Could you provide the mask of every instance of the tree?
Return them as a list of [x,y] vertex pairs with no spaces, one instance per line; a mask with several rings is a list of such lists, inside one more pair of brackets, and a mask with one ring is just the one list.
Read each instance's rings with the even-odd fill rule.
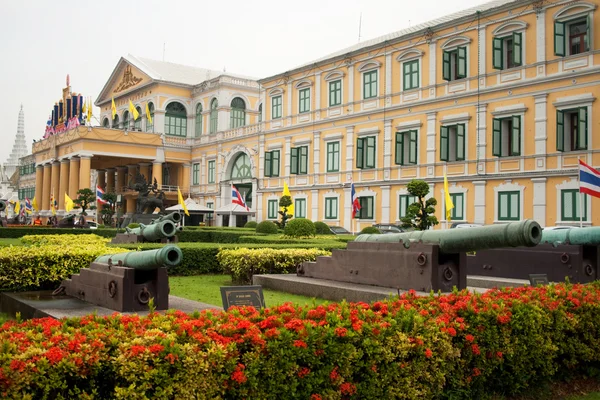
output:
[[292,201],[291,196],[285,195],[281,197],[278,205],[284,209],[278,212],[281,216],[281,221],[279,225],[280,229],[285,229],[286,221],[292,217],[290,214],[287,214],[288,206],[292,205]]
[[106,192],[102,197],[102,199],[107,201],[108,203],[102,205],[100,212],[101,218],[104,225],[111,226],[112,224],[112,219],[115,211],[117,196],[114,192]]
[[409,228],[411,227],[417,230],[426,230],[439,223],[434,214],[437,203],[436,199],[432,197],[424,201],[424,199],[429,192],[429,185],[425,182],[421,180],[413,180],[407,184],[407,189],[409,193],[417,198],[416,202],[408,206],[407,212],[405,217],[401,218],[404,227]]
[[95,194],[90,188],[86,188],[78,190],[76,199],[74,199],[74,203],[76,207],[81,208],[81,215],[82,217],[87,215],[86,210],[93,210],[97,207],[93,204],[96,200]]

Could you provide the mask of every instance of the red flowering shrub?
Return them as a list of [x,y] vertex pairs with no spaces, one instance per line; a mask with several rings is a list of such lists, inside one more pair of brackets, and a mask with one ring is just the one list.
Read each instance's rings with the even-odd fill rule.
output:
[[141,317],[134,315],[94,316],[58,321],[49,318],[7,323],[0,328],[0,395],[4,398],[58,399],[62,398],[203,399],[228,398],[309,399],[478,398],[482,394],[514,394],[549,380],[579,374],[600,363],[600,283],[585,285],[563,284],[537,288],[529,287],[489,291],[484,294],[457,292],[442,296],[417,297],[413,292],[390,300],[373,303],[330,304],[313,307],[300,307],[289,304],[261,311],[251,307],[233,308],[228,312],[207,311],[190,315],[178,311]]

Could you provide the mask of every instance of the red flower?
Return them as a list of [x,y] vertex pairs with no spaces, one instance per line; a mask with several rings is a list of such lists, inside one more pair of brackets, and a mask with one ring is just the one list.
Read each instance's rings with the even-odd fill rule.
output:
[[508,324],[506,323],[510,322],[511,316],[510,312],[504,315],[498,315],[497,319],[498,323],[503,324]]
[[59,362],[64,358],[64,354],[62,350],[60,348],[56,347],[52,347],[43,355],[47,358],[51,365],[55,364]]
[[425,354],[426,358],[431,358],[433,354],[431,350],[428,347],[425,351]]
[[342,327],[337,327],[339,328],[335,328],[335,333],[338,337],[342,337],[346,336],[347,332],[347,329]]
[[166,355],[165,358],[170,364],[174,364],[175,361],[178,360],[178,356],[171,353],[170,353]]
[[474,340],[474,336],[470,334],[467,334],[465,337],[465,339],[469,342],[473,342]]
[[310,398],[310,400],[322,400],[322,397],[318,394],[312,394]]
[[451,336],[453,337],[456,336],[456,332],[455,328],[451,327],[450,327],[448,328],[447,329],[447,333]]
[[130,350],[132,355],[135,356],[145,352],[146,348],[145,346],[141,345],[133,345]]
[[160,353],[164,348],[165,347],[159,344],[154,344],[150,346],[149,347],[150,352],[154,353],[155,354]]
[[497,351],[496,354],[497,358],[503,358],[503,353],[501,351]]
[[304,377],[310,373],[310,369],[305,367],[302,367],[298,372],[297,374],[299,378],[303,378]]
[[24,371],[26,367],[26,363],[20,360],[12,360],[10,364],[11,371],[12,370],[22,372]]
[[331,371],[330,375],[330,379],[334,381],[338,379],[340,376],[338,372],[337,371],[337,367],[336,367]]
[[471,348],[473,353],[476,355],[479,355],[480,354],[480,350],[477,344],[472,344]]
[[247,381],[247,377],[245,375],[243,371],[236,370],[238,371],[234,371],[231,376],[231,379],[239,384],[245,383]]
[[473,376],[477,376],[481,375],[481,371],[477,368],[473,368]]
[[294,340],[293,345],[295,347],[303,348],[307,348],[307,343],[301,340]]
[[356,387],[352,383],[346,382],[340,386],[340,392],[344,395],[352,395],[356,393]]
[[252,323],[250,321],[246,320],[242,320],[237,324],[236,328],[239,329],[247,329],[251,327],[252,325]]

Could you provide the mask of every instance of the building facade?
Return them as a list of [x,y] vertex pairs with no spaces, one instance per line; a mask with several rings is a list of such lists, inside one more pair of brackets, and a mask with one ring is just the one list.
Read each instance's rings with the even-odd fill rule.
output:
[[[578,160],[600,167],[599,119],[600,59],[599,1],[496,1],[359,44],[281,74],[256,81],[224,75],[199,77],[181,67],[177,70],[190,81],[176,83],[159,79],[160,62],[140,61],[132,57],[122,59],[96,103],[102,110],[102,128],[92,128],[104,137],[87,153],[68,151],[62,157],[89,157],[97,170],[123,167],[151,172],[166,188],[177,183],[201,204],[224,210],[231,202],[230,184],[242,189],[257,220],[277,219],[278,201],[285,181],[289,184],[295,207],[295,216],[342,226],[355,231],[374,223],[398,223],[412,201],[405,187],[412,179],[424,179],[431,187],[430,195],[438,199],[437,218],[445,223],[443,177],[446,173],[453,202],[452,220],[488,224],[532,218],[544,226],[569,224],[600,225],[600,200],[578,196]],[[129,99],[144,112],[147,103],[154,114],[151,130],[142,111],[139,123],[126,114]],[[357,219],[352,220],[350,193],[353,181],[362,206]],[[217,224],[239,225],[237,218],[217,213]],[[34,146],[38,171],[48,158]],[[110,106],[113,94],[119,112],[112,120]],[[158,139],[142,143],[137,135]]]

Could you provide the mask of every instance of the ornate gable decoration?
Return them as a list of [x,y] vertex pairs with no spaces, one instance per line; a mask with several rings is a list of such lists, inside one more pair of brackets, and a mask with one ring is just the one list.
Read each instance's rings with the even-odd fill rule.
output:
[[127,65],[123,74],[123,77],[120,83],[113,91],[114,93],[118,93],[123,91],[136,85],[142,81],[142,78],[135,77],[132,72],[130,65]]

